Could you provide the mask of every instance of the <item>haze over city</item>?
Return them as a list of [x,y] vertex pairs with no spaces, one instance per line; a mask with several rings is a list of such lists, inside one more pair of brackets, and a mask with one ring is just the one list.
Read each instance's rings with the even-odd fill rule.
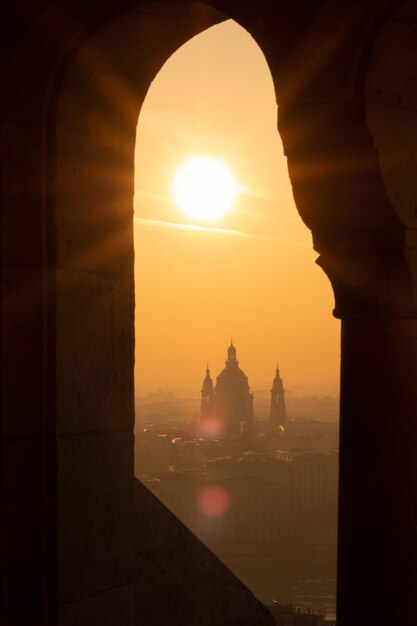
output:
[[[315,261],[310,232],[302,222],[295,207],[281,140],[276,128],[277,110],[272,79],[262,52],[249,34],[234,22],[228,21],[213,27],[186,43],[168,60],[151,85],[139,117],[136,148],[135,214],[136,330],[136,390],[140,395],[161,387],[198,396],[207,361],[215,373],[224,365],[224,350],[232,336],[239,350],[239,357],[247,372],[253,389],[269,389],[278,361],[288,392],[297,395],[337,395],[339,380],[339,321],[332,318],[333,296],[329,281]],[[174,196],[174,181],[183,163],[196,156],[215,159],[227,168],[238,188],[230,208],[214,219],[186,215]]]

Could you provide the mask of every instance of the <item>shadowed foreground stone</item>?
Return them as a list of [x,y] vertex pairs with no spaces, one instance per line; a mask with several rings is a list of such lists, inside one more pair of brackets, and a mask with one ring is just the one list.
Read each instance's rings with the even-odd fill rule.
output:
[[[183,43],[228,16],[236,20],[258,43],[269,66],[279,107],[279,125],[295,200],[302,219],[312,232],[318,263],[331,280],[336,302],[335,315],[342,319],[339,523],[337,626],[415,626],[417,622],[417,94],[417,0],[309,0],[206,0],[202,2],[130,0],[23,0],[5,3],[1,22],[3,71],[0,238],[1,362],[0,623],[5,626],[135,626],[133,530],[134,332],[135,317],[133,212],[135,136],[140,107],[157,72]],[[137,623],[144,626],[272,624],[272,619],[240,582],[142,487],[137,485]]]
[[135,514],[136,604],[136,626],[273,626],[274,620],[269,612],[222,562],[205,546],[141,483],[135,479]]

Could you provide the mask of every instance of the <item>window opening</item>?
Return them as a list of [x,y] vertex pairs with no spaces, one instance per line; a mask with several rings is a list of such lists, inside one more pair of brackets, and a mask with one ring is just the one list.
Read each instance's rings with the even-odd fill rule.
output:
[[324,609],[331,618],[335,608],[338,436],[339,322],[331,317],[332,292],[325,274],[315,265],[310,233],[302,223],[295,208],[285,158],[276,125],[277,114],[273,82],[263,54],[250,35],[231,19],[192,38],[168,60],[150,87],[138,121],[135,163],[135,280],[136,286],[135,475],[232,569],[263,603],[298,604],[314,610]]

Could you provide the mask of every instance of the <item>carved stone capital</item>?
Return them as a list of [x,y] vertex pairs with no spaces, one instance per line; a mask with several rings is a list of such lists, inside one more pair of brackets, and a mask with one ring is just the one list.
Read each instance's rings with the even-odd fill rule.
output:
[[301,217],[313,234],[314,248],[320,255],[317,261],[332,282],[336,303],[334,313],[336,317],[347,318],[376,317],[417,318],[417,230],[412,220],[407,220],[401,207],[404,203],[403,196],[414,201],[413,186],[408,184],[407,193],[388,193],[387,186],[393,175],[390,168],[381,169],[381,158],[366,119],[363,101],[354,99],[306,100],[280,110],[279,127],[288,160],[288,168],[297,207]]
[[344,250],[328,248],[320,254],[316,262],[323,269],[330,280],[333,288],[335,299],[335,308],[333,312],[335,317],[343,319],[352,318],[417,318],[417,248],[409,249],[405,248],[403,252],[397,251],[376,251]]

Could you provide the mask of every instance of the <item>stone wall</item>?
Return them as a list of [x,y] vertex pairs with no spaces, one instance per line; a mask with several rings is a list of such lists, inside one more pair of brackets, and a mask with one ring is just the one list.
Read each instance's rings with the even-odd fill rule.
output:
[[135,555],[136,577],[135,587],[136,613],[135,626],[232,626],[271,626],[275,623],[272,615],[219,559],[205,546],[141,483],[135,478]]

